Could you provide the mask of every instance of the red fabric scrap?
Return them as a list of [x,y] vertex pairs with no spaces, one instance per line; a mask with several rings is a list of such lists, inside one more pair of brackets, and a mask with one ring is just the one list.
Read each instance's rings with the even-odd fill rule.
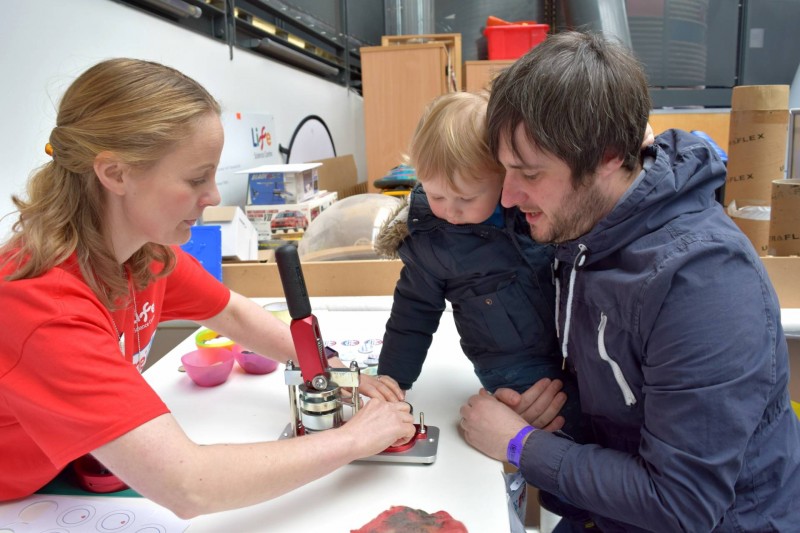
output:
[[432,514],[419,509],[415,509],[405,506],[393,506],[388,510],[383,512],[359,529],[351,530],[351,533],[469,533],[463,523],[454,519],[445,511],[438,511]]

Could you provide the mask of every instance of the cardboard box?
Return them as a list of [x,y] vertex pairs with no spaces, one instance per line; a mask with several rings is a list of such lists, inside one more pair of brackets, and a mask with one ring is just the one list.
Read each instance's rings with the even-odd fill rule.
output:
[[745,234],[753,245],[759,256],[769,255],[770,202],[752,200],[751,205],[740,207],[734,199],[726,208],[727,213],[740,230]]
[[248,175],[248,192],[247,205],[254,205],[295,204],[312,198],[319,192],[318,177],[318,169],[321,163],[305,163],[301,164],[273,165],[265,165],[239,172]]
[[784,257],[766,256],[761,258],[765,265],[769,276],[778,296],[782,310],[782,321],[788,344],[791,372],[789,385],[790,397],[795,401],[800,401],[800,339],[797,335],[797,314],[786,313],[787,309],[797,310],[800,306],[800,261],[800,257]]
[[782,308],[800,308],[800,265],[800,257],[785,257],[765,256],[761,258],[765,265],[770,279],[777,294]]
[[275,262],[275,249],[259,249],[258,254],[258,262]]
[[734,199],[739,206],[755,205],[753,201],[770,201],[771,193],[771,182],[784,177],[787,141],[789,86],[785,85],[755,85],[733,87],[731,106],[727,172],[724,203],[728,206]]
[[355,161],[352,155],[346,155],[315,161],[322,165],[318,170],[319,188],[323,190],[334,191],[336,192],[340,200],[347,197],[368,192],[366,182],[358,184],[358,173]]
[[732,219],[739,229],[748,237],[759,256],[764,256],[768,254],[769,224],[769,220],[760,220],[732,217]]
[[795,256],[800,255],[800,179],[781,179],[772,181],[771,210],[769,228],[769,254],[777,256]]
[[[310,223],[323,211],[335,202],[337,198],[337,192],[321,191],[317,196],[304,202],[289,204],[280,204],[266,205],[248,204],[245,208],[246,215],[257,230],[259,243],[272,240],[275,235],[286,236],[295,236],[303,234]],[[305,220],[300,220],[301,214]],[[292,215],[285,218],[284,215]]]
[[790,376],[789,389],[791,399],[796,402],[800,402],[800,338],[796,337],[791,338],[787,336],[787,342],[789,353]]
[[243,261],[258,260],[258,233],[241,208],[237,206],[211,206],[204,209],[202,223],[205,226],[218,225],[221,230],[221,257]]

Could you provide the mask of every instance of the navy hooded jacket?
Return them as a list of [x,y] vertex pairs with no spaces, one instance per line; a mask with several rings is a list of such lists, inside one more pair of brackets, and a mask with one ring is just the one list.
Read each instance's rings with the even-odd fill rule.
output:
[[578,376],[582,411],[590,418],[596,444],[580,445],[539,430],[526,440],[520,467],[527,481],[589,512],[602,531],[797,531],[800,527],[800,423],[790,407],[787,345],[782,330],[778,300],[757,252],[714,199],[714,191],[725,182],[725,168],[709,145],[689,133],[671,130],[657,137],[655,144],[645,152],[645,170],[611,212],[587,234],[556,249],[557,279],[560,295],[558,321],[562,350]]
[[387,324],[379,362],[379,373],[391,376],[405,389],[409,389],[418,377],[447,301],[451,302],[462,349],[476,369],[486,369],[526,362],[533,357],[551,358],[558,369],[562,366],[555,335],[554,308],[555,297],[552,276],[553,246],[536,244],[531,238],[528,224],[518,209],[503,209],[504,227],[482,224],[453,225],[433,215],[422,186],[418,184],[411,193],[407,210],[400,211],[383,229],[376,249],[385,256],[399,255],[404,264],[394,295],[393,307]]

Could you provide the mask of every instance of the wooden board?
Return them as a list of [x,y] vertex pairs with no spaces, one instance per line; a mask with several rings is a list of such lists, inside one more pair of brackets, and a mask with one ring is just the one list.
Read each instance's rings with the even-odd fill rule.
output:
[[728,148],[730,121],[730,110],[701,112],[669,112],[656,110],[651,113],[649,120],[656,135],[668,129],[675,128],[687,131],[700,130],[708,134],[727,154]]
[[[354,261],[303,262],[302,267],[307,288],[310,296],[361,296],[392,295],[403,264],[400,260],[363,260]],[[284,294],[276,263],[226,263],[222,265],[223,282],[232,290],[249,297],[280,297]]]

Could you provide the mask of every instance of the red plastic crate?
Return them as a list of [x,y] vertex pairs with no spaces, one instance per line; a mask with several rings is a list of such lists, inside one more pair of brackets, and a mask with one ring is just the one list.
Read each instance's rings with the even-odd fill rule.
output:
[[550,27],[546,24],[509,24],[505,25],[487,26],[484,31],[488,44],[488,60],[511,59],[517,59],[544,40]]

